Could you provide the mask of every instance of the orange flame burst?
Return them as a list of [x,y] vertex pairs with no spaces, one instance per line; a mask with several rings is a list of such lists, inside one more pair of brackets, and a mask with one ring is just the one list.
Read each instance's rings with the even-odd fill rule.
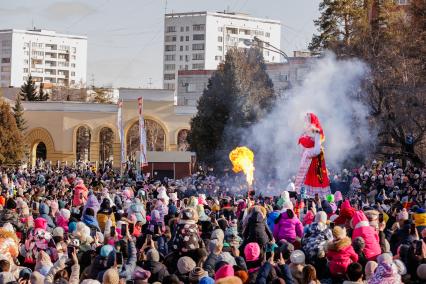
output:
[[248,147],[244,146],[240,147],[238,147],[232,150],[229,155],[229,158],[232,163],[233,167],[233,171],[236,173],[243,171],[246,176],[247,183],[251,186],[253,182],[254,172],[254,163],[253,165],[254,157],[254,153]]

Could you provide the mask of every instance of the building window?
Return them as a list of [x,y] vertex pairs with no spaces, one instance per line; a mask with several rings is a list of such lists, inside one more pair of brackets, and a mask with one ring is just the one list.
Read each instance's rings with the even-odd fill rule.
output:
[[59,49],[58,47],[59,50],[67,51],[71,48],[69,46],[63,45],[59,45]]
[[71,49],[72,53],[76,53],[76,47],[72,47]]
[[2,58],[1,63],[10,63],[10,58]]
[[[24,73],[28,73],[29,71],[29,69],[28,68],[24,68],[23,71]],[[3,68],[2,66],[2,70],[3,72]]]
[[284,81],[288,81],[288,74],[282,74],[280,73],[278,77],[279,79],[279,81],[284,82]]
[[185,55],[185,61],[188,62],[189,60],[189,55]]
[[218,51],[222,51],[223,49],[223,47],[222,46],[218,46]]
[[174,80],[175,78],[175,74],[174,73],[172,74],[164,74],[164,80]]
[[184,36],[180,36],[180,41],[183,42],[184,40]]
[[205,35],[203,34],[194,34],[193,36],[193,40],[204,40],[205,39]]
[[24,59],[23,61],[25,65],[28,65],[29,64],[29,60],[28,59]]
[[43,56],[44,54],[44,52],[42,51],[37,51],[33,50],[32,53],[33,56]]
[[75,76],[75,72],[71,72],[71,76]]
[[222,60],[222,56],[215,56],[215,60],[217,61],[221,61]]
[[165,45],[165,51],[176,51],[176,45]]
[[76,64],[72,63],[71,66],[73,68],[77,67],[76,66]]
[[268,32],[266,32],[265,35],[266,37],[270,37],[270,33]]
[[188,70],[188,65],[185,65],[185,68],[183,69]]
[[180,28],[181,33],[182,32],[184,32],[184,27],[182,25]]
[[165,61],[174,61],[175,59],[175,55],[165,55]]
[[189,32],[189,26],[186,26],[186,31]]
[[197,54],[192,54],[192,60],[204,60],[204,54],[202,53],[195,53]]
[[202,70],[204,68],[204,64],[200,63],[202,64],[197,64],[199,63],[195,64],[192,64],[192,69],[198,70]]
[[180,46],[180,51],[183,51],[183,46]]
[[[11,66],[2,66],[1,68],[1,72],[10,72],[11,68]],[[24,72],[27,73],[28,73],[28,68],[25,68],[24,67]],[[27,70],[26,72],[25,69]]]
[[184,56],[180,55],[180,61],[183,61],[183,57]]
[[189,46],[187,44],[185,47],[186,52],[187,51],[189,51]]
[[176,32],[176,27],[174,26],[168,26],[167,25],[166,30],[167,33]]
[[169,71],[174,71],[175,69],[175,64],[165,64],[164,66],[164,70]]
[[204,44],[193,44],[192,46],[192,50],[204,50]]
[[32,47],[37,48],[43,48],[43,44],[41,43],[33,42],[32,45]]
[[187,36],[186,35],[186,39],[185,37],[186,41],[189,41],[189,38],[191,37]]
[[223,32],[223,27],[218,27],[218,32]]
[[223,37],[222,36],[218,36],[218,42],[223,42]]
[[193,31],[204,31],[205,29],[205,25],[203,24],[196,24],[198,25],[193,25]]
[[176,36],[166,36],[165,38],[165,42],[175,42],[176,40]]

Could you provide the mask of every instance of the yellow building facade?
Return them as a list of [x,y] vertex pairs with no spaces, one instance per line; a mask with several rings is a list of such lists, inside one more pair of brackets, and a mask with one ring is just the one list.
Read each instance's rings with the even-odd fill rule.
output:
[[[85,129],[88,134],[86,149],[91,149],[85,153],[85,160],[98,163],[105,159],[111,161],[115,167],[119,167],[121,147],[117,125],[117,116],[118,106],[114,104],[100,104],[94,103],[46,101],[48,102],[23,102],[25,111],[24,116],[28,127],[25,133],[25,139],[30,151],[30,162],[33,166],[38,157],[55,163],[63,163],[70,164],[82,159],[78,154],[79,144],[78,135],[79,129]],[[190,152],[179,144],[179,136],[183,134],[189,130],[189,123],[195,109],[175,106],[173,92],[166,90],[144,89],[119,89],[119,96],[123,101],[122,113],[126,158],[130,156],[130,129],[137,127],[139,118],[138,111],[138,98],[143,97],[143,114],[145,121],[155,126],[153,137],[157,140],[147,153],[150,170],[154,172],[157,168],[174,172],[173,176],[181,170],[176,170],[176,165],[187,167],[194,159],[194,154]],[[101,136],[106,130],[109,134],[109,138],[113,140],[108,145],[108,157],[101,157],[105,152],[101,149],[106,148]]]

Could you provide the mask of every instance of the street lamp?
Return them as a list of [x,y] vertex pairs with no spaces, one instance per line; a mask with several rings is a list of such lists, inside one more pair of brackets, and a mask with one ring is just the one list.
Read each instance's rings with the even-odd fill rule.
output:
[[[282,50],[274,46],[269,43],[262,40],[255,36],[252,40],[247,39],[242,42],[247,46],[257,46],[260,48],[273,52],[277,53],[284,57],[287,62],[289,61],[289,58],[286,53]],[[266,44],[266,48],[265,46]]]

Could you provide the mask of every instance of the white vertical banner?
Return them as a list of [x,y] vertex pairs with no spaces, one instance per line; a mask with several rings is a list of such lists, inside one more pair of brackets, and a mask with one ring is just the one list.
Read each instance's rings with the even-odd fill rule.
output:
[[126,163],[125,155],[124,140],[124,133],[122,117],[122,111],[123,101],[119,99],[118,104],[117,121],[117,125],[120,143],[121,154],[121,158],[120,165]]
[[140,154],[139,158],[140,168],[144,167],[148,165],[146,149],[146,142],[147,142],[144,122],[143,111],[143,98],[141,97],[139,98],[138,99],[139,121],[139,126],[140,146]]

